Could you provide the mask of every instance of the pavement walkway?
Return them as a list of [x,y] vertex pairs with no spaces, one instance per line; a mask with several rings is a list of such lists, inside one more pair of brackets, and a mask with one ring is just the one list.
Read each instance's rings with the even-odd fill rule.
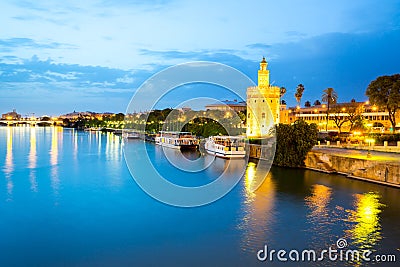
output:
[[321,147],[315,146],[312,150],[312,151],[341,156],[351,158],[363,159],[377,161],[391,161],[400,162],[400,154],[398,153],[385,152],[375,151],[370,150],[371,157],[367,157],[368,151],[366,150],[352,149],[343,148]]

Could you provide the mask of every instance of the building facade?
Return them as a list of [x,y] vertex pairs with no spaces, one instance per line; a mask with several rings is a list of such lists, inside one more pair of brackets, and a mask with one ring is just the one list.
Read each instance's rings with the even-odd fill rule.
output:
[[400,112],[397,112],[396,117],[396,129],[392,129],[392,125],[389,119],[388,111],[382,108],[372,105],[368,102],[348,102],[335,104],[330,107],[329,116],[327,121],[327,105],[325,104],[302,108],[290,108],[281,111],[281,117],[285,112],[287,115],[287,119],[284,123],[292,123],[300,118],[308,123],[315,123],[320,131],[332,131],[339,132],[339,123],[341,132],[350,132],[355,129],[352,129],[351,117],[357,115],[361,116],[363,124],[367,131],[372,132],[389,132],[393,130],[398,131],[400,127]]
[[4,120],[17,120],[21,119],[21,115],[17,113],[15,109],[13,109],[13,111],[3,114],[2,113],[1,119]]
[[227,100],[212,104],[206,105],[205,108],[207,110],[217,110],[228,111],[232,110],[236,112],[242,112],[246,110],[246,102],[244,101],[237,101],[236,99],[232,101]]
[[258,72],[258,86],[255,86],[247,88],[247,124],[246,133],[248,137],[257,138],[267,137],[271,129],[276,124],[280,123],[280,87],[270,85],[269,80],[269,75],[268,64],[264,57],[260,63],[260,68]]

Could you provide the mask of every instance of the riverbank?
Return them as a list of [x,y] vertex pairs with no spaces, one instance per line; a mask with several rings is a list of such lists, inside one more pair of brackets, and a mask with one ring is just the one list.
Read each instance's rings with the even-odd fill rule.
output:
[[[400,188],[400,158],[398,153],[393,153],[385,152],[360,150],[339,148],[331,148],[325,147],[323,148],[315,146],[307,155],[305,161],[305,168],[308,169],[328,173],[334,173],[341,174],[349,178],[357,179],[386,185]],[[263,159],[267,159],[269,154],[268,153],[269,148],[251,144],[249,147],[250,158]]]
[[371,151],[370,152],[350,149],[326,148],[320,148],[316,147],[307,154],[305,161],[306,168],[329,173],[337,173],[345,175],[346,177],[368,181],[396,187],[400,188],[400,158],[398,154],[394,153]]

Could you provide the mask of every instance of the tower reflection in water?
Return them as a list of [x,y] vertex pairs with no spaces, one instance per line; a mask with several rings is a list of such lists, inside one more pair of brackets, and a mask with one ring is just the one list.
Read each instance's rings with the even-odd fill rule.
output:
[[378,242],[382,239],[381,234],[380,214],[384,205],[380,201],[380,196],[376,193],[371,192],[367,193],[361,194],[356,194],[354,203],[355,209],[349,211],[348,221],[353,225],[346,232],[347,236],[348,236],[353,240],[352,244],[356,246],[360,250],[366,250],[366,249],[374,251],[374,249]]
[[272,173],[268,174],[263,183],[254,193],[252,189],[254,184],[257,180],[257,164],[249,161],[244,179],[245,186],[243,191],[244,197],[243,209],[244,216],[238,227],[243,233],[241,245],[244,251],[254,252],[258,248],[263,246],[266,240],[271,240],[273,235],[271,230],[274,219],[274,215],[273,210],[275,205],[276,191],[276,185],[272,178]]

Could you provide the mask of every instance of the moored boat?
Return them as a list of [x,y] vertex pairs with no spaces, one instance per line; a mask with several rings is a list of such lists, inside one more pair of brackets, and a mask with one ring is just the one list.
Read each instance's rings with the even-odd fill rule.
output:
[[206,140],[205,145],[205,150],[210,154],[214,155],[218,157],[230,159],[231,158],[244,158],[246,155],[245,145],[244,138],[239,136],[211,136]]
[[156,144],[167,147],[184,150],[185,149],[197,149],[199,145],[199,140],[195,137],[193,136],[191,132],[184,132],[164,131],[160,131],[158,135],[155,138],[155,140]]
[[123,131],[123,138],[130,139],[140,139],[141,137],[139,133],[140,132],[132,131]]

